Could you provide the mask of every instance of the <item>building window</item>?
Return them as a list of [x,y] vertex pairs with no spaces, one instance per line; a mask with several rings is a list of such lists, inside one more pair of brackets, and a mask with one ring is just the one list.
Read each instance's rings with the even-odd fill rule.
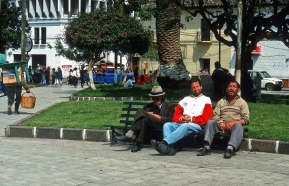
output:
[[201,41],[210,41],[210,31],[209,26],[206,20],[202,19],[201,24]]
[[42,27],[41,30],[41,44],[46,44],[46,27]]
[[185,45],[181,45],[181,51],[183,60],[184,59],[186,59],[187,51],[187,46]]
[[[46,34],[46,27],[42,27],[40,28],[34,28],[34,44],[41,44],[46,44],[46,37],[47,39]],[[41,39],[41,43],[40,42],[40,37]]]
[[99,7],[102,8],[106,8],[106,3],[102,1],[100,1],[100,3]]
[[92,12],[98,8],[98,1],[93,0],[92,2],[91,0],[91,12]]
[[72,16],[77,16],[78,15],[79,7],[79,3],[78,2],[76,3],[71,3],[71,10]]
[[216,12],[216,16],[220,16],[222,13],[222,11],[218,10]]
[[39,36],[40,32],[39,34],[39,28],[34,28],[34,41],[35,39],[34,44],[39,44],[39,40],[40,36],[39,38],[40,34]]
[[63,0],[63,13],[64,15],[68,15],[68,0]]
[[86,1],[85,0],[81,0],[81,13],[85,13],[86,11]]

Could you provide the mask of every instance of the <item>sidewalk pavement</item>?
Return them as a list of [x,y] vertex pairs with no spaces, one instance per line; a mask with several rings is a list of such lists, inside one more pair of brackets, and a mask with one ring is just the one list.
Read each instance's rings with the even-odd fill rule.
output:
[[[253,153],[249,153],[245,150],[238,151],[235,156],[230,159],[223,159],[223,151],[213,150],[211,155],[203,157],[196,157],[197,149],[185,149],[174,156],[163,156],[159,154],[150,146],[145,146],[145,148],[136,153],[129,152],[129,144],[119,144],[111,146],[106,142],[102,142],[71,140],[50,139],[38,138],[29,138],[5,137],[3,128],[9,125],[16,124],[23,119],[39,112],[49,106],[64,101],[68,101],[68,97],[74,92],[78,91],[82,88],[76,88],[65,85],[61,87],[43,86],[31,90],[37,97],[36,105],[34,109],[21,109],[23,114],[8,116],[6,109],[6,97],[0,97],[0,124],[1,128],[0,145],[0,186],[16,186],[20,185],[39,186],[79,186],[83,185],[87,186],[110,185],[146,185],[150,186],[161,185],[226,185],[288,185],[289,179],[288,164],[289,166],[289,156],[284,154],[257,152]],[[265,140],[263,144],[268,144]],[[263,145],[269,147],[271,145]]]

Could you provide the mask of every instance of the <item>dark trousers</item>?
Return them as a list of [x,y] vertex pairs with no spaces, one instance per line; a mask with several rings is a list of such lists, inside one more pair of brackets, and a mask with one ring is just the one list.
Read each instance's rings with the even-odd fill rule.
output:
[[77,77],[73,77],[72,80],[74,86],[77,86],[78,84],[78,78]]
[[[12,105],[14,101],[15,98],[15,103],[18,104],[20,104],[21,98],[22,89],[22,85],[20,86],[6,86],[6,91],[8,99],[8,105]],[[15,97],[16,95],[16,99]]]
[[162,128],[163,124],[160,120],[149,114],[148,113],[147,111],[142,110],[138,110],[136,113],[134,120],[134,121],[131,126],[130,130],[133,130],[136,134],[137,135],[136,139],[136,143],[143,143],[144,141],[145,135],[148,129],[151,128]]
[[83,87],[85,80],[84,82],[84,77],[80,77],[81,83],[82,88]]
[[46,84],[49,85],[50,84],[49,81],[50,81],[49,77],[45,77],[46,81]]

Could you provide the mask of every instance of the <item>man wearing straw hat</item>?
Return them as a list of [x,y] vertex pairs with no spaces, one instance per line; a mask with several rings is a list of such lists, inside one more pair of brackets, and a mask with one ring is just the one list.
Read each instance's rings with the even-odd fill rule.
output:
[[[25,80],[23,72],[22,72],[21,73],[21,83],[9,84],[5,84],[7,96],[8,98],[8,115],[12,115],[12,106],[14,102],[14,98],[15,100],[15,108],[14,106],[15,111],[14,114],[19,114],[19,107],[21,99],[22,85],[26,91],[26,93],[30,93],[30,91],[28,87],[27,88],[26,80]],[[23,71],[24,70],[24,66],[22,70]],[[2,76],[3,78],[3,75]]]
[[165,93],[163,91],[161,86],[154,86],[151,91],[150,97],[152,98],[153,102],[145,105],[144,108],[137,111],[133,122],[130,129],[125,135],[116,137],[116,140],[121,141],[131,141],[132,135],[136,135],[135,145],[134,146],[131,150],[131,152],[136,152],[140,150],[141,150],[141,144],[143,144],[145,135],[148,128],[162,128],[163,124],[171,121],[174,113],[175,107],[171,104],[165,101],[164,97]]

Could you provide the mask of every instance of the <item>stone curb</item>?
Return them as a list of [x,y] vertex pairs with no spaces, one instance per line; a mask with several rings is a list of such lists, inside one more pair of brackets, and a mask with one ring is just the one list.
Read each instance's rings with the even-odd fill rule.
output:
[[12,137],[33,138],[38,138],[55,139],[76,140],[89,141],[102,142],[106,142],[110,141],[110,130],[97,130],[83,129],[65,128],[61,128],[39,127],[33,127],[19,126],[15,126],[9,125],[11,126],[6,126],[5,131],[5,136],[8,137]]
[[[71,140],[93,141],[98,142],[110,142],[111,132],[110,130],[99,130],[83,129],[61,128],[37,127],[27,127],[17,126],[9,125],[11,126],[6,126],[5,131],[5,136],[8,137],[36,138],[60,139]],[[289,142],[282,141],[266,140],[255,139],[245,138],[241,144],[239,150],[252,151],[265,152],[272,153],[289,154]]]

